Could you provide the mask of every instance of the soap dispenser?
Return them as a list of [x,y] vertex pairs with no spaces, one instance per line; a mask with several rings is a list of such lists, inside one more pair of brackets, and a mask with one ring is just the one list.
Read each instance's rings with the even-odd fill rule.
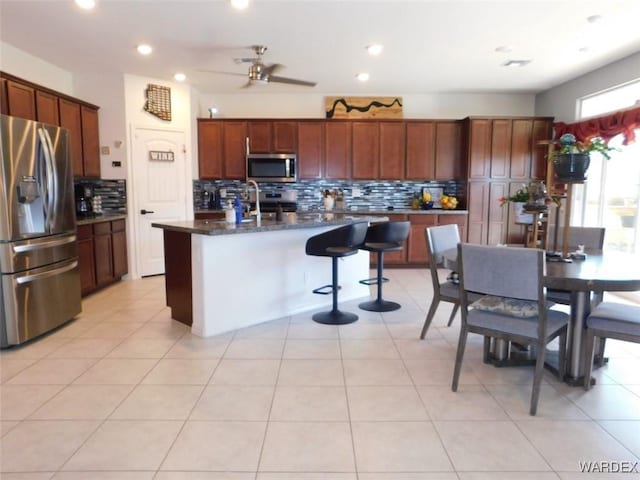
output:
[[232,224],[235,223],[235,209],[233,205],[231,200],[228,200],[227,206],[225,208],[225,219],[226,223]]

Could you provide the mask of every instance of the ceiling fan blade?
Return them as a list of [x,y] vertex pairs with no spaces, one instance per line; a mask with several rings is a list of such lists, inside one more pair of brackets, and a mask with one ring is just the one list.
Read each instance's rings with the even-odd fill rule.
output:
[[245,63],[253,63],[259,60],[259,59],[255,57],[253,58],[235,58],[233,59],[234,63],[238,64]]
[[247,74],[245,73],[230,72],[202,69],[197,69],[197,71],[201,72],[219,74],[230,75],[247,77]]
[[284,67],[283,66],[282,64],[275,63],[264,67],[263,70],[264,73],[269,76],[277,70],[279,70]]
[[290,84],[294,85],[309,86],[311,87],[316,86],[317,82],[312,82],[301,80],[284,77],[274,76],[272,75],[268,77],[268,81],[271,82]]
[[238,88],[245,89],[252,86],[253,82],[252,80],[248,80],[247,82],[240,87]]

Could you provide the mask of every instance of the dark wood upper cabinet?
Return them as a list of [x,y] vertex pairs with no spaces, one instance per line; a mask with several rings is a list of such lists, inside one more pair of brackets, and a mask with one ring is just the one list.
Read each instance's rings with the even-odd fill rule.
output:
[[408,122],[406,126],[406,167],[405,178],[409,180],[429,180],[435,177],[435,126],[433,122]]
[[223,170],[224,178],[246,180],[246,150],[247,122],[243,121],[225,121],[223,124]]
[[405,157],[406,135],[405,124],[402,122],[379,122],[379,139],[380,157],[379,178],[386,179],[405,179]]
[[83,172],[84,177],[100,177],[101,170],[100,165],[99,127],[98,116],[98,110],[81,105],[81,112],[82,136]]
[[199,178],[206,179],[219,179],[223,177],[223,163],[222,159],[223,143],[223,124],[219,121],[210,121],[198,119],[198,142]]
[[531,168],[532,150],[532,133],[533,121],[530,119],[514,119],[512,125],[513,132],[512,135],[511,152],[510,177],[517,179],[525,179],[529,178]]
[[350,122],[342,121],[325,121],[325,162],[324,175],[326,178],[339,179],[349,179],[351,172],[350,168],[351,162],[351,132],[352,126]]
[[491,161],[491,120],[485,119],[471,119],[469,127],[469,156],[468,179],[484,179],[489,178]]
[[379,163],[380,154],[379,145],[379,131],[377,122],[353,122],[352,127],[352,178],[357,179],[378,179],[380,174]]
[[247,134],[249,141],[250,153],[272,153],[272,142],[271,144],[272,136],[271,130],[272,122],[270,121],[249,121],[247,124]]
[[36,120],[35,90],[31,87],[11,80],[7,80],[6,87],[8,110],[9,115],[31,120]]
[[59,103],[60,126],[67,128],[70,132],[70,136],[69,140],[70,146],[70,155],[72,162],[74,176],[83,176],[84,173],[82,155],[82,121],[80,104],[66,99],[60,98]]
[[511,145],[511,121],[508,119],[497,119],[492,121],[491,138],[491,159],[490,172],[491,178],[496,178],[503,179],[509,177]]
[[296,153],[297,137],[297,122],[291,121],[274,121],[272,127],[272,147],[274,152],[279,153]]
[[4,78],[0,78],[0,113],[7,115],[9,114],[8,104],[7,89],[7,80]]
[[307,122],[298,122],[297,127],[297,138],[298,136],[297,151],[298,175],[300,179],[317,179],[322,178],[322,166],[324,162],[324,121],[309,121]]
[[460,179],[464,175],[463,168],[463,159],[461,153],[461,146],[462,124],[458,121],[437,121],[436,127],[435,164],[434,178],[438,180],[445,180]]
[[35,91],[36,110],[36,115],[38,121],[54,125],[59,125],[60,121],[59,116],[58,97],[52,94],[38,90]]

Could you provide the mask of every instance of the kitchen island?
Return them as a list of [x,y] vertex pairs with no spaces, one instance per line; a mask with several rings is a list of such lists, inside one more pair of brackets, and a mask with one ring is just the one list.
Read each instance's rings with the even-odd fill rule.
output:
[[[314,288],[331,283],[331,263],[328,258],[305,255],[305,245],[308,238],[339,226],[362,221],[369,221],[367,217],[328,213],[320,214],[286,214],[282,221],[264,217],[259,223],[254,219],[238,224],[228,224],[221,220],[197,220],[151,224],[164,230],[165,277],[167,304],[171,309],[173,318],[191,326],[195,335],[206,337],[319,308],[330,308],[330,297],[311,293]],[[369,296],[369,288],[357,282],[369,277],[369,252],[361,251],[340,261],[340,302]]]

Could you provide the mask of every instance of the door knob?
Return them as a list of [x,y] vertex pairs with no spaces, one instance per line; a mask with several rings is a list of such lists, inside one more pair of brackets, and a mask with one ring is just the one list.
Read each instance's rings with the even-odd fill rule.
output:
[[156,212],[148,210],[142,209],[141,208],[140,212],[142,215],[155,213]]

